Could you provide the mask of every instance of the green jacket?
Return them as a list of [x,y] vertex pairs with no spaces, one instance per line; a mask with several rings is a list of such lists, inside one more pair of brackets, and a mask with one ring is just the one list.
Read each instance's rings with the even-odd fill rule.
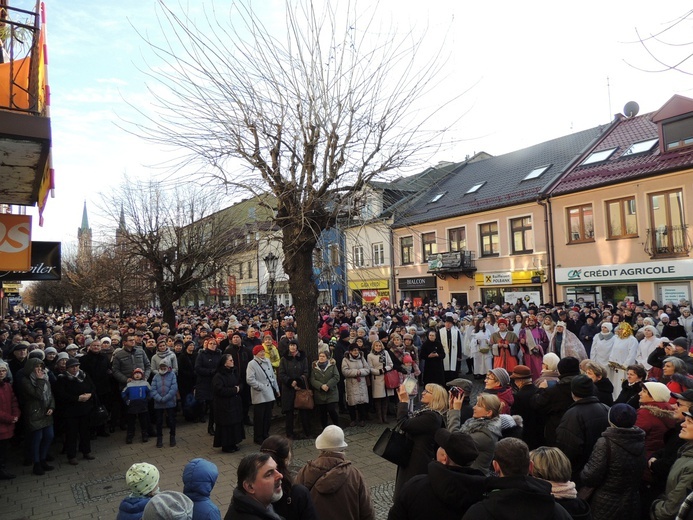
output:
[[[25,375],[21,378],[22,406],[22,417],[28,427],[29,431],[35,431],[53,425],[53,415],[45,415],[49,409],[55,410],[55,401],[51,389],[48,377],[44,379],[33,382],[31,377],[36,366],[43,363],[40,359],[34,358],[28,360],[23,370]],[[48,399],[45,399],[44,390],[47,386],[47,391]]]
[[[310,384],[314,390],[314,401],[316,405],[334,403],[338,402],[339,396],[337,386],[340,379],[339,373],[334,359],[329,359],[326,369],[322,371],[318,366],[317,361],[312,363],[310,375]],[[330,389],[326,392],[321,387],[326,384]]]
[[680,507],[687,495],[693,484],[693,442],[688,442],[679,449],[679,455],[670,470],[667,480],[664,497],[653,502],[651,510],[651,518],[655,520],[671,520],[675,519]]

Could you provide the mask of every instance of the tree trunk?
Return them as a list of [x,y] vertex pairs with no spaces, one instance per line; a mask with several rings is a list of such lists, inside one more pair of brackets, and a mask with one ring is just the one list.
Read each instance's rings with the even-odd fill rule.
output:
[[175,299],[173,294],[166,290],[160,289],[158,292],[159,300],[162,312],[163,312],[163,321],[168,324],[171,330],[175,330],[176,326],[176,317],[175,313],[174,306]]
[[296,321],[296,330],[299,341],[299,346],[306,354],[309,362],[317,360],[317,340],[318,292],[313,275],[313,268],[312,264],[315,241],[313,238],[312,242],[313,246],[303,244],[299,247],[293,247],[301,241],[284,240],[284,253],[285,257],[284,268],[289,277],[289,286],[297,312]]

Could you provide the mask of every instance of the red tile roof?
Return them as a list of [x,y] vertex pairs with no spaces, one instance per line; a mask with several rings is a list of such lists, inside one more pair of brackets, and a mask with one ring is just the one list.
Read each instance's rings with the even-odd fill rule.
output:
[[693,167],[693,147],[661,154],[659,144],[648,152],[623,157],[623,153],[634,143],[658,137],[658,129],[656,124],[651,121],[655,112],[630,118],[624,118],[587,154],[618,147],[608,160],[598,163],[575,167],[557,183],[551,191],[553,195],[584,190],[601,186],[625,182],[632,179]]

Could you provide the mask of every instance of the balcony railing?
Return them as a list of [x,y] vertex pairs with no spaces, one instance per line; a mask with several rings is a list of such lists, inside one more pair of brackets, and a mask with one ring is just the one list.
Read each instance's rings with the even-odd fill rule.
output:
[[684,256],[688,255],[691,249],[691,241],[688,235],[687,225],[682,225],[678,226],[660,226],[656,228],[651,228],[647,230],[647,236],[645,244],[645,251],[653,258],[667,256]]
[[0,108],[43,115],[46,105],[46,78],[44,34],[41,29],[41,16],[39,12],[30,11],[10,6],[3,6],[0,10]]
[[434,274],[443,280],[449,274],[455,278],[461,273],[471,277],[476,270],[474,252],[469,250],[462,250],[460,251],[443,253],[439,253],[431,255],[427,258],[428,266],[428,272]]

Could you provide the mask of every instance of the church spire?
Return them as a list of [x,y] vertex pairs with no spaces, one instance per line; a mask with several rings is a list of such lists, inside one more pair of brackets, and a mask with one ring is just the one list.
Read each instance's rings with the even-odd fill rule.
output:
[[80,229],[84,231],[88,230],[89,228],[87,210],[86,200],[85,198],[83,210],[82,221]]

